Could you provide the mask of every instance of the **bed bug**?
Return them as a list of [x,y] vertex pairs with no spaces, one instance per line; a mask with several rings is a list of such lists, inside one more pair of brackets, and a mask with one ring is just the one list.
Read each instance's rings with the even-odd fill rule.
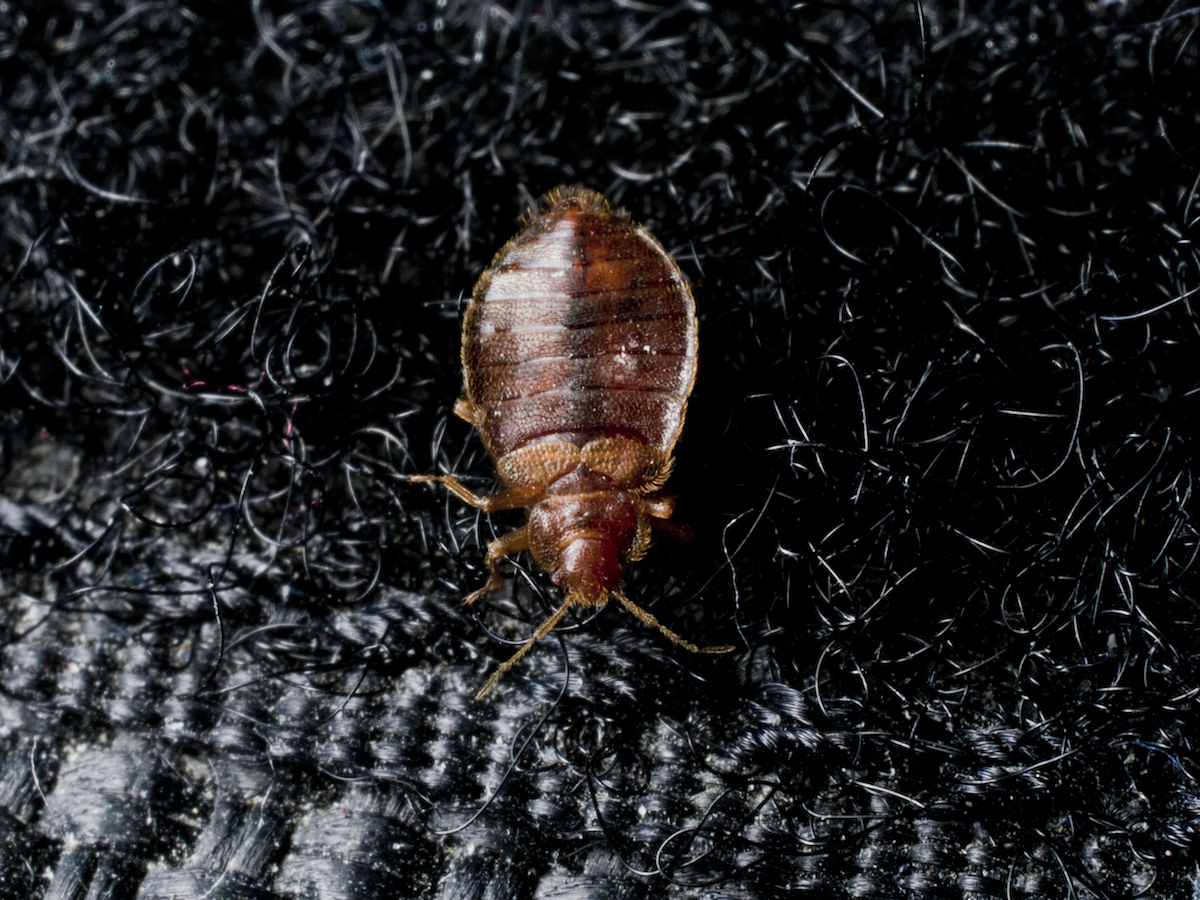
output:
[[528,508],[527,524],[489,543],[486,558],[490,581],[464,599],[469,604],[503,584],[497,562],[504,557],[524,550],[566,595],[562,603],[482,688],[480,698],[575,606],[600,607],[613,598],[638,619],[692,652],[728,652],[732,647],[701,648],[673,632],[618,590],[625,566],[644,556],[653,531],[687,539],[690,530],[669,522],[675,502],[660,492],[669,476],[697,366],[697,321],[692,293],[676,262],[653,236],[596,193],[579,188],[558,189],[547,194],[478,280],[465,314],[462,343],[464,393],[453,411],[476,428],[496,467],[501,491],[482,497],[451,476],[418,476],[412,480],[439,482],[464,502],[486,512]]

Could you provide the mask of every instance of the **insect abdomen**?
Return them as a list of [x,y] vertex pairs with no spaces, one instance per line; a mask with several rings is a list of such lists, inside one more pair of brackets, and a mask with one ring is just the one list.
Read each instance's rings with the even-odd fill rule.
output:
[[627,437],[669,454],[681,426],[696,366],[696,325],[693,300],[679,269],[653,237],[610,209],[600,196],[578,190],[561,196],[501,250],[492,266],[478,284],[465,322],[463,358],[468,397],[474,406],[485,445],[497,459],[535,440],[554,437],[582,445],[597,437]]

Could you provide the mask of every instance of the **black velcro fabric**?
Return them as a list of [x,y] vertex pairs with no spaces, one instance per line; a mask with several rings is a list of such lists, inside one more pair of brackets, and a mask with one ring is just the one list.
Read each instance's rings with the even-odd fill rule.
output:
[[[0,897],[239,900],[429,898],[1187,898],[1196,888],[1200,802],[1196,745],[1200,224],[1200,10],[1178,2],[529,3],[60,2],[0,6]],[[562,598],[526,557],[504,562],[505,586],[467,609],[460,599],[484,583],[483,546],[521,524],[521,512],[484,516],[414,474],[453,473],[478,492],[492,491],[492,466],[468,425],[456,418],[462,300],[529,205],[560,184],[597,189],[657,235],[692,282],[700,317],[700,370],[669,487],[694,541],[659,540],[627,573],[625,594],[691,642],[735,645],[730,655],[692,655],[619,608],[573,611],[481,701],[473,695]]]

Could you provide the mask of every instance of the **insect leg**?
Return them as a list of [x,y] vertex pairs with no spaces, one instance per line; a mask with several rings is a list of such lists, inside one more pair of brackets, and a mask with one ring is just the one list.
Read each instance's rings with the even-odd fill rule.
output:
[[489,543],[485,561],[489,571],[489,581],[485,586],[473,592],[464,599],[465,604],[471,604],[485,594],[500,587],[503,579],[498,567],[498,560],[508,555],[529,549],[528,524],[496,539]]
[[694,538],[694,531],[690,526],[657,519],[650,518],[650,525],[653,532],[664,535],[685,543],[691,542]]
[[472,425],[478,426],[478,416],[477,411],[473,404],[466,398],[462,397],[457,400],[453,410],[455,415]]
[[480,700],[490,692],[502,675],[523,658],[532,648],[536,642],[550,633],[570,607],[576,602],[572,595],[568,595],[563,604],[543,622],[538,627],[524,645],[512,656],[499,666],[476,696],[476,700]]
[[525,507],[536,501],[542,492],[523,487],[512,487],[491,495],[477,495],[451,475],[437,475],[435,476],[408,476],[409,482],[437,482],[444,486],[465,503],[486,512],[503,511]]
[[634,603],[617,590],[612,593],[625,609],[641,622],[656,629],[673,642],[694,653],[713,654],[718,654],[730,652],[737,648],[731,645],[724,645],[708,647],[701,647],[683,638],[663,625],[659,621],[653,614]]
[[675,502],[672,496],[652,494],[642,498],[643,507],[649,516],[656,519],[664,520],[668,519],[673,515],[675,508]]
[[658,495],[650,495],[642,498],[642,507],[648,517],[650,526],[653,532],[665,535],[683,542],[690,542],[694,537],[693,529],[686,525],[677,524],[668,521],[675,508],[674,499],[668,496]]

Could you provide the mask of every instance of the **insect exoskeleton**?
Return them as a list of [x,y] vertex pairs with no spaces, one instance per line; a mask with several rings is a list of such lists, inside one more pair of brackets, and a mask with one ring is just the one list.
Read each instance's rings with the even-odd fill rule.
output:
[[479,693],[480,698],[575,606],[602,606],[612,597],[638,619],[692,652],[728,652],[732,647],[701,648],[674,633],[618,590],[625,566],[643,557],[654,531],[686,539],[689,529],[670,523],[674,501],[660,492],[669,476],[697,366],[697,321],[692,293],[678,265],[654,237],[595,192],[563,187],[546,195],[476,283],[463,323],[462,356],[465,395],[456,403],[455,414],[475,426],[496,465],[500,492],[478,496],[451,476],[419,476],[412,480],[440,482],[466,503],[488,512],[527,507],[528,523],[490,543],[486,555],[490,581],[465,599],[468,604],[503,584],[497,561],[524,549],[566,594],[562,603],[511,658],[502,664]]

